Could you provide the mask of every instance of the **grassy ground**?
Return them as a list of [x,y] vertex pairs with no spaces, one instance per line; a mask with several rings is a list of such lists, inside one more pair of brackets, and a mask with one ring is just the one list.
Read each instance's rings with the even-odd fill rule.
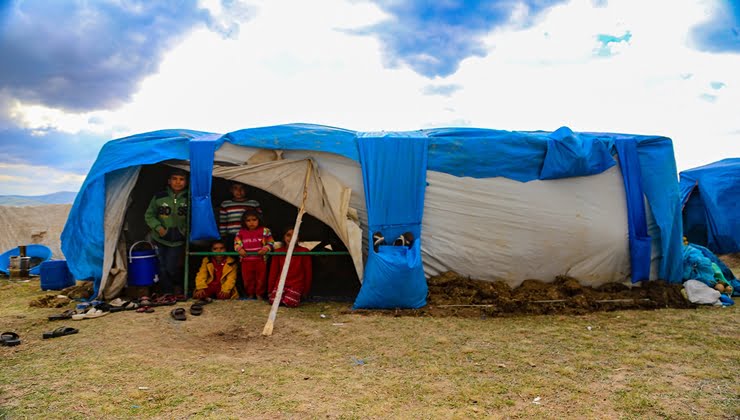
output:
[[[62,310],[29,308],[28,301],[39,295],[38,282],[14,283],[0,281],[0,329],[18,331],[24,343],[17,347],[0,347],[0,417],[90,418],[153,417],[163,418],[318,417],[343,418],[467,418],[471,417],[558,418],[730,418],[740,416],[740,341],[739,312],[737,307],[673,310],[600,312],[582,316],[542,316],[458,318],[405,317],[348,313],[348,304],[310,304],[294,310],[280,309],[273,337],[260,336],[269,308],[255,301],[217,302],[207,306],[203,315],[180,323],[169,318],[170,307],[161,307],[151,314],[123,312],[92,320],[47,322],[46,316]],[[42,341],[41,334],[63,324],[81,329],[77,335]]]

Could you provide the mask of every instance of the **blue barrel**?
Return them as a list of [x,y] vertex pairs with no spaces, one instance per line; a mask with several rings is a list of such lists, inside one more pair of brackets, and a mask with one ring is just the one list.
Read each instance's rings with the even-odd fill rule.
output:
[[[154,284],[158,271],[158,260],[156,250],[148,241],[140,241],[133,244],[130,249],[129,254],[128,281],[128,285],[135,287],[150,286]],[[148,244],[151,249],[145,249],[133,250],[137,245],[142,243]]]
[[42,290],[60,290],[70,286],[74,286],[76,282],[68,267],[66,260],[49,260],[40,264],[40,286]]

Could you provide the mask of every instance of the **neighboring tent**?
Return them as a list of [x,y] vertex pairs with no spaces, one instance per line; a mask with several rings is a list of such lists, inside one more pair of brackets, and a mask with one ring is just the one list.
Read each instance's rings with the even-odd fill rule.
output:
[[724,254],[740,251],[740,203],[738,199],[740,195],[740,158],[729,158],[703,166],[687,170],[681,172],[679,185],[683,212],[683,229],[689,242],[705,246],[715,253]]
[[[453,128],[398,132],[362,133],[317,125],[295,124],[242,130],[223,135],[183,130],[163,130],[111,141],[104,146],[77,197],[62,236],[62,248],[77,279],[94,278],[99,297],[112,298],[125,283],[125,248],[121,231],[135,184],[163,186],[165,179],[141,180],[147,165],[163,162],[185,165],[191,160],[193,190],[192,229],[207,232],[212,224],[207,203],[210,185],[202,175],[243,181],[298,207],[306,168],[314,171],[307,211],[332,229],[351,253],[362,286],[355,307],[417,307],[425,305],[426,285],[423,277],[451,270],[480,280],[504,280],[513,287],[530,278],[551,281],[558,275],[571,275],[587,285],[653,279],[681,282],[681,214],[672,143],[667,137],[587,133],[576,134],[564,127],[554,132],[514,132],[468,128]],[[383,247],[376,253],[367,238],[378,230],[391,240],[406,231],[414,232],[417,239],[411,248]]]

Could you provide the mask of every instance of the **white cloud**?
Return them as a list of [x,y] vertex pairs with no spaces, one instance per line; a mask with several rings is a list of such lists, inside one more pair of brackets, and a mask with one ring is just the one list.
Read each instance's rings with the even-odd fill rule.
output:
[[78,191],[84,180],[85,176],[48,167],[5,163],[0,163],[0,195],[41,195],[59,191]]

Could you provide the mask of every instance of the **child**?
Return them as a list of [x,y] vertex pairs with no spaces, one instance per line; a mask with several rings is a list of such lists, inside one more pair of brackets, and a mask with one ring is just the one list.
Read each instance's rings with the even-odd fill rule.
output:
[[[237,234],[234,240],[234,249],[241,255],[241,271],[246,297],[252,299],[256,297],[262,299],[265,293],[266,267],[266,259],[265,254],[274,249],[274,242],[270,229],[261,226],[261,221],[256,211],[252,210],[246,210],[242,217],[242,227]],[[247,255],[247,252],[258,252],[260,255]]]
[[181,169],[175,169],[170,174],[168,181],[168,188],[154,195],[145,213],[145,221],[151,230],[151,237],[158,245],[159,271],[159,288],[161,293],[169,294],[174,293],[179,294],[184,293],[182,289],[184,257],[184,246],[187,233],[188,221],[188,209],[187,172]]
[[[195,290],[192,296],[197,299],[213,298],[222,299],[234,299],[238,298],[236,286],[237,265],[235,261],[232,257],[220,255],[203,258],[202,263],[195,279]],[[221,240],[214,240],[211,245],[211,252],[226,252],[226,248],[225,243]]]
[[228,245],[233,246],[234,238],[241,228],[241,220],[245,211],[250,210],[256,211],[258,215],[262,212],[259,201],[246,199],[246,189],[245,185],[234,181],[229,188],[232,196],[231,200],[224,200],[221,204],[219,212],[219,230],[221,238],[225,240]]
[[[311,257],[307,255],[293,255],[288,270],[281,299],[281,303],[289,307],[294,307],[298,306],[302,297],[306,298],[310,290],[312,281],[312,264]],[[270,304],[274,301],[281,273],[286,259],[286,255],[274,255],[272,259],[269,276],[268,289],[270,293],[269,298]],[[286,252],[295,230],[291,227],[286,229],[283,239],[284,243],[282,247],[276,250],[276,252]],[[294,252],[309,252],[307,248],[297,245],[294,248]]]

